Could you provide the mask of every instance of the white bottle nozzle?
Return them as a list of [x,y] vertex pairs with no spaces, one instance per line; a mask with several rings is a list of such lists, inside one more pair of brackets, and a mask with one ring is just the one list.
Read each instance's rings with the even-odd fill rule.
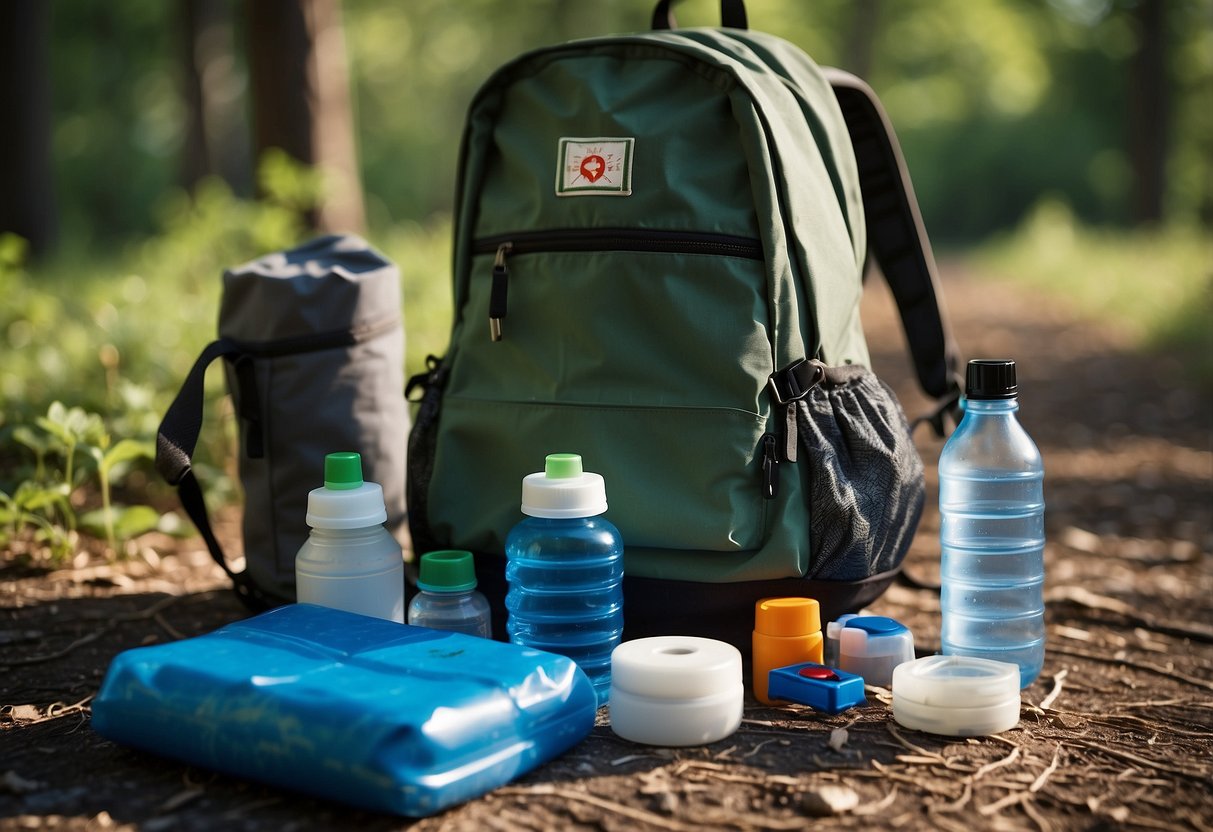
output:
[[581,456],[577,454],[561,453],[548,455],[545,459],[545,471],[529,474],[523,479],[521,512],[527,515],[544,518],[573,518],[594,516],[604,513],[607,509],[604,479],[601,475],[584,471]]
[[323,529],[352,529],[381,525],[388,520],[382,489],[378,484],[363,481],[360,455],[353,452],[326,454],[324,472],[325,486],[309,491],[306,520],[308,527]]

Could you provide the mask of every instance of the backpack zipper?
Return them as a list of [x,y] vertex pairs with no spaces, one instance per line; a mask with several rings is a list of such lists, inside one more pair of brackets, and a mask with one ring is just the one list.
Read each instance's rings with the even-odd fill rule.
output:
[[715,233],[621,228],[591,228],[517,232],[480,238],[472,242],[472,254],[495,253],[489,302],[490,336],[494,342],[502,339],[501,321],[506,315],[509,277],[507,257],[519,254],[565,252],[629,251],[739,257],[761,261],[764,256],[761,240],[755,238]]

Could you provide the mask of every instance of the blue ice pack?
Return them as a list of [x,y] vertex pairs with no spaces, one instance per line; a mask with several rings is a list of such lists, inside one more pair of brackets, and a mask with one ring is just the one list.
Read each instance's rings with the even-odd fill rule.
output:
[[286,606],[190,640],[129,650],[115,657],[92,708],[92,727],[107,738],[189,763],[368,808],[412,816],[428,815],[496,788],[567,750],[587,735],[595,721],[596,695],[588,679],[571,659],[518,646],[302,604]]

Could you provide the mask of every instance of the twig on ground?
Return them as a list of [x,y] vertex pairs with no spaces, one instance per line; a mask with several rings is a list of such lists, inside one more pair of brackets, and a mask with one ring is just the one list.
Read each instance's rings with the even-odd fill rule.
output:
[[493,794],[501,796],[512,796],[528,798],[539,796],[553,796],[568,801],[582,802],[627,818],[663,829],[674,830],[674,832],[696,832],[698,826],[685,824],[642,809],[638,809],[571,789],[558,787],[547,784],[537,784],[530,787],[507,787],[496,790]]
[[1142,614],[1139,609],[1123,601],[1094,593],[1081,587],[1071,586],[1062,586],[1051,590],[1046,596],[1046,601],[1054,603],[1067,602],[1089,609],[1112,613],[1122,617],[1131,624],[1159,633],[1184,638],[1189,638],[1207,643],[1213,643],[1213,630],[1206,627],[1195,627],[1175,622],[1158,620]]
[[1027,815],[1034,821],[1041,832],[1052,832],[1053,826],[1047,819],[1042,816],[1036,807],[1034,801],[1027,801],[1022,803],[1022,807]]
[[862,816],[873,815],[878,814],[893,804],[898,795],[898,790],[896,786],[893,786],[889,793],[878,802],[859,807],[853,810],[851,814]]
[[741,756],[741,759],[748,759],[758,754],[762,748],[771,743],[779,741],[775,738],[771,738],[763,741],[759,743],[752,749]]
[[989,772],[1013,763],[1017,760],[1020,754],[1020,749],[1017,745],[1007,756],[996,761],[983,765],[971,776],[970,782],[975,782]]
[[908,750],[925,757],[930,757],[942,762],[944,758],[939,753],[929,751],[908,741],[897,729],[891,722],[886,724],[887,731],[893,736],[895,740]]
[[1026,801],[1030,801],[1033,797],[1032,793],[1025,791],[1017,792],[1010,794],[994,802],[978,808],[978,813],[984,817],[995,814],[1010,806]]
[[1033,782],[1029,787],[1029,792],[1034,794],[1042,788],[1053,773],[1058,768],[1060,759],[1061,743],[1058,743],[1056,747],[1052,762]]
[[1047,696],[1039,702],[1039,707],[1043,710],[1049,709],[1060,695],[1062,691],[1064,681],[1068,674],[1069,668],[1063,669],[1053,676],[1053,687]]
[[1092,652],[1050,647],[1049,653],[1074,657],[1111,665],[1122,665],[1131,664],[1133,668],[1148,671],[1181,682],[1199,687],[1208,690],[1213,690],[1213,682],[1195,677],[1147,662],[1136,661],[1125,658],[1119,659]]
[[1084,740],[1077,740],[1078,744],[1088,749],[1114,757],[1124,761],[1189,778],[1203,783],[1207,781],[1210,776],[1210,772],[1204,768],[1190,770],[1153,760],[1125,751],[1117,750],[1101,744]]
[[[1116,727],[1123,727],[1123,722],[1141,726],[1149,730],[1156,730],[1160,725],[1135,716],[1124,714],[1115,714],[1107,716],[1085,715],[1085,718],[1089,721]],[[1201,731],[1191,731],[1179,728],[1169,724],[1165,724],[1166,732],[1173,735],[1197,738],[1213,738],[1213,732]],[[1159,717],[1158,723],[1166,723],[1166,720]]]
[[961,797],[944,804],[930,806],[929,812],[933,814],[938,813],[949,813],[958,812],[965,808],[971,799],[972,793],[972,788],[971,783],[966,782]]

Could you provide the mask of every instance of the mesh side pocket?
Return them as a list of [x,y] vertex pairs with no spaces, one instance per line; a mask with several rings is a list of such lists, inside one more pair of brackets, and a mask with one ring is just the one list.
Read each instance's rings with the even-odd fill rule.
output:
[[801,463],[809,465],[810,533],[812,562],[808,578],[855,581],[895,568],[902,561],[916,530],[925,501],[924,467],[913,444],[906,418],[892,391],[865,367],[830,368],[826,379],[797,404]]

